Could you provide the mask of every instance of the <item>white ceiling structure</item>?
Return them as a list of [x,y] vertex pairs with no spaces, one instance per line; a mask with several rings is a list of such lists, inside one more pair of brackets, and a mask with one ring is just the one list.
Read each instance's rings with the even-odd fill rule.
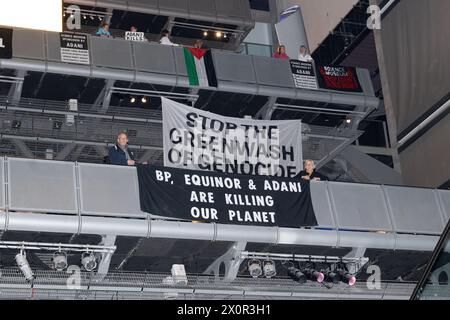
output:
[[277,0],[278,13],[280,13],[287,8],[296,5],[300,5],[302,12],[309,44],[310,50],[312,53],[318,47],[327,36],[340,22],[348,13],[357,2],[358,4],[358,0],[341,0],[337,1],[323,0]]

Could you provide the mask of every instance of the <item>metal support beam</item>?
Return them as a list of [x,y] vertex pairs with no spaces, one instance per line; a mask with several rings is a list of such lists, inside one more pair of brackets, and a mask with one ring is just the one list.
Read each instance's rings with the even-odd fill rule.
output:
[[347,266],[347,270],[348,270],[350,274],[354,274],[358,273],[361,268],[369,261],[369,259],[364,257],[366,250],[366,248],[362,247],[355,247],[343,258],[355,258],[360,259],[362,260],[360,264],[356,263],[348,263]]
[[109,234],[118,236],[183,239],[210,241],[248,242],[257,243],[278,244],[342,247],[354,247],[363,242],[367,248],[393,250],[433,251],[438,240],[438,235],[397,234],[335,230],[303,229],[225,225],[204,223],[198,224],[189,222],[167,221],[160,219],[149,221],[145,219],[133,219],[81,216],[46,214],[8,211],[10,212],[0,212],[0,230],[34,232],[94,234],[99,235]]
[[[214,261],[206,270],[203,274],[214,274],[216,282],[231,282],[235,280],[238,274],[240,266],[244,259],[243,260],[241,256],[241,252],[246,248],[247,242],[235,242],[229,249],[226,253]],[[220,271],[222,264],[225,269],[225,273],[223,278],[220,278]]]
[[[16,101],[20,99],[22,94],[23,84],[23,80],[20,80],[14,83],[13,83],[9,91],[8,96],[8,97],[13,99],[13,101]],[[27,71],[23,70],[17,70],[16,73],[16,77],[20,79],[24,79],[27,73]]]
[[[103,280],[104,278],[107,274],[108,273],[113,252],[106,252],[101,253],[101,258],[96,276],[94,277],[94,281],[98,282]],[[106,246],[110,247],[115,246],[116,236],[114,235],[104,235],[99,245]]]
[[35,158],[34,154],[22,140],[16,139],[11,139],[11,141],[14,145],[20,152],[24,157],[33,159],[34,158]]
[[349,146],[339,155],[349,163],[350,170],[356,170],[359,177],[363,180],[358,182],[385,184],[402,185],[403,183],[401,175],[398,172],[377,160],[360,151],[354,146]]
[[256,119],[266,120],[270,120],[272,117],[272,115],[276,108],[275,103],[276,105],[277,97],[269,97],[268,101],[258,112],[255,116]]
[[68,155],[75,149],[76,145],[77,144],[68,144],[60,151],[59,151],[55,158],[55,160],[57,160],[61,161],[65,160]]

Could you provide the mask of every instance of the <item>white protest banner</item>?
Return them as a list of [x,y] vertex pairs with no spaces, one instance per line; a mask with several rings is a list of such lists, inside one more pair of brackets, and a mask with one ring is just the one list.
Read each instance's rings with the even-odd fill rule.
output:
[[164,165],[170,167],[197,170],[206,170],[234,174],[263,175],[282,177],[293,177],[303,168],[302,157],[301,120],[273,121],[252,120],[226,117],[190,107],[162,97],[163,125]]
[[129,31],[125,33],[125,40],[132,41],[142,42],[145,41],[145,36],[144,32],[133,32]]

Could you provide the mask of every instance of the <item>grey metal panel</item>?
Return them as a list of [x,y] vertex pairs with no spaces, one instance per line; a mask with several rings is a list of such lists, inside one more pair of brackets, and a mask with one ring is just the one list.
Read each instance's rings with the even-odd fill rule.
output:
[[216,11],[214,6],[214,2],[210,0],[190,0],[188,1],[189,7],[189,12],[191,16],[196,16],[201,17],[206,15],[207,16],[214,16],[216,15]]
[[184,55],[184,49],[180,47],[173,47],[173,50],[175,59],[177,74],[183,76],[187,76],[187,70]]
[[332,210],[329,197],[328,198],[327,185],[325,182],[311,182],[310,185],[311,194],[311,198],[317,222],[319,227],[331,228],[335,228],[336,226],[335,222],[334,222]]
[[411,188],[403,187],[385,186],[386,194],[388,199],[388,203],[391,208],[395,226],[397,232],[419,233],[430,234],[441,234],[444,228],[435,196],[432,189]]
[[440,200],[442,208],[447,219],[447,223],[450,218],[450,191],[444,190],[437,190]]
[[16,58],[25,58],[34,59],[45,60],[44,39],[44,32],[40,31],[31,30],[15,29],[13,35],[13,56]]
[[5,185],[4,166],[4,158],[0,158],[0,207],[1,209],[5,209]]
[[351,184],[330,182],[329,185],[336,211],[338,227],[342,229],[346,229],[372,231],[393,231],[387,210],[382,191],[379,185],[357,184]]
[[186,13],[188,10],[188,4],[187,0],[164,0],[159,2],[159,7],[162,13],[166,12],[171,14],[172,15],[177,12]]
[[216,7],[217,13],[218,16],[231,17],[246,17],[246,11],[243,5],[243,1],[247,1],[245,0],[229,0],[225,1],[221,0],[215,0]]
[[9,206],[10,210],[21,211],[48,212],[78,214],[78,206],[76,198],[75,167],[74,163],[66,162],[9,158],[8,163],[8,180],[9,186],[8,190]]
[[112,39],[96,37],[90,37],[90,49],[92,56],[92,64],[96,66],[102,67],[106,67],[124,69],[133,69],[132,53],[131,48],[131,41],[127,41],[122,39]]
[[231,53],[213,51],[213,54],[217,77],[219,81],[220,80],[239,82],[254,83],[256,82],[251,56]]
[[47,43],[47,58],[49,61],[53,61],[60,62],[61,60],[61,50],[60,37],[60,33],[50,32],[46,32],[45,35],[46,35]]
[[133,44],[135,55],[135,59],[136,69],[140,71],[154,72],[159,73],[172,74],[176,74],[174,59],[173,46],[166,46],[151,44],[145,42],[141,43],[137,42],[133,42]]
[[289,61],[281,59],[274,59],[267,57],[257,56],[253,56],[254,62],[254,69],[255,67],[257,81],[259,84],[293,88],[294,84],[292,73],[290,66]]
[[148,10],[149,9],[151,8],[156,9],[158,8],[158,0],[128,0],[128,10],[134,12],[140,12],[140,10],[144,8]]
[[136,169],[128,167],[102,165],[79,163],[80,198],[81,204],[81,213],[85,214],[107,216],[146,216],[140,211],[139,192]]

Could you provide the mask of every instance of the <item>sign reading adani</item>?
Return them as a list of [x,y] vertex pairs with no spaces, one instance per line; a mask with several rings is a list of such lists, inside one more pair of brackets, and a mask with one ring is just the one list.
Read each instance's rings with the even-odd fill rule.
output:
[[154,215],[176,218],[184,220],[202,222],[213,222],[221,224],[229,224],[263,226],[275,226],[297,228],[303,226],[316,226],[317,222],[311,200],[309,183],[300,179],[294,179],[226,174],[214,172],[196,171],[144,165],[139,165],[137,169],[138,175],[141,210]]
[[198,170],[205,170],[236,174],[261,175],[283,177],[293,177],[303,168],[302,157],[301,121],[297,120],[281,121],[262,121],[225,117],[186,106],[162,97],[164,165],[170,167]]

